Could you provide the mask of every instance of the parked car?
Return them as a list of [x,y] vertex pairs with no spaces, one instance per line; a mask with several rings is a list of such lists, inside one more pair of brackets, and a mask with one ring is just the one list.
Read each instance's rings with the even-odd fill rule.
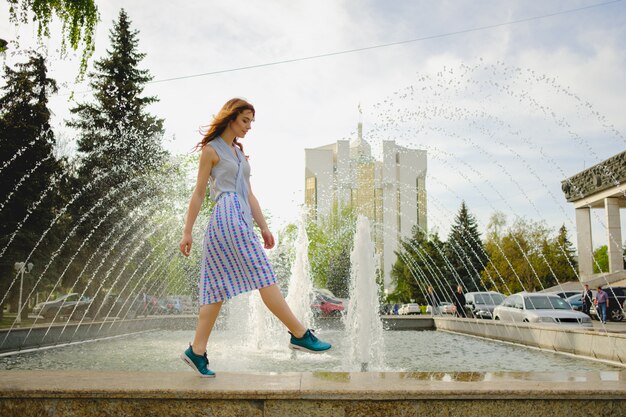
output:
[[167,306],[167,302],[163,299],[153,295],[146,295],[146,301],[145,312],[149,315],[164,315],[172,313]]
[[98,319],[102,319],[108,317],[116,317],[126,319],[133,319],[141,314],[145,314],[143,299],[139,296],[130,296],[122,297],[114,293],[104,292],[95,296],[87,312],[87,316],[93,317]]
[[590,317],[581,312],[575,311],[571,308],[570,304],[557,295],[544,293],[533,293],[521,292],[507,297],[500,305],[495,307],[493,312],[494,320],[549,324],[557,324],[587,327],[592,327],[592,323]]
[[343,301],[333,296],[330,296],[325,293],[314,291],[314,298],[311,307],[315,316],[339,316],[345,309]]
[[415,303],[407,303],[409,304],[404,304],[400,307],[399,312],[399,314],[404,315],[422,314],[421,313],[421,309],[419,304]]
[[33,308],[33,314],[49,319],[56,317],[54,316],[69,318],[71,315],[78,318],[82,317],[92,301],[88,297],[84,296],[81,297],[79,293],[70,293],[50,301],[39,303]]
[[445,301],[444,301],[442,302],[441,302],[439,307],[442,314],[454,314],[456,313],[456,309],[453,303]]
[[582,293],[582,287],[580,290],[574,291],[574,290],[555,292],[551,292],[551,294],[555,294],[564,299],[566,299],[575,295],[581,295]]
[[166,304],[166,306],[170,314],[181,314],[183,310],[182,302],[179,298],[175,297],[168,297]]
[[484,292],[470,292],[465,294],[466,303],[465,307],[467,316],[469,317],[483,319],[492,319],[493,315],[493,311],[496,306],[500,305],[505,298],[504,294],[492,291],[488,291]]
[[[573,307],[571,308],[577,311],[582,311],[582,291],[574,295],[572,295],[564,299]],[[592,290],[593,297],[595,298],[596,293],[595,289],[593,292]]]
[[[603,287],[603,291],[608,294],[609,304],[607,311],[607,319],[611,321],[620,321],[624,320],[625,314],[624,304],[626,303],[626,287],[608,287]],[[595,306],[592,305],[590,313],[594,319],[599,319]],[[595,296],[595,290],[594,292],[594,298]]]

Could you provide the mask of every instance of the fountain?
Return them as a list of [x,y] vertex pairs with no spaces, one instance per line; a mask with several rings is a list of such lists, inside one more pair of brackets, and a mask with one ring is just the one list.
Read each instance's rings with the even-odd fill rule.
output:
[[353,247],[350,257],[351,264],[350,279],[350,300],[345,321],[346,333],[350,342],[347,352],[346,359],[352,367],[356,364],[361,371],[383,369],[385,361],[385,356],[382,321],[379,316],[379,300],[378,285],[376,280],[379,270],[375,248],[370,236],[370,223],[364,215],[358,215]]
[[[383,378],[400,383],[456,381],[473,384],[515,379],[515,372],[532,381],[529,370],[564,375],[558,383],[601,382],[615,388],[613,392],[623,400],[623,336],[614,333],[567,331],[475,320],[432,318],[437,331],[385,331],[379,315],[378,261],[372,235],[391,233],[384,225],[359,215],[351,255],[350,294],[345,317],[324,323],[323,338],[333,343],[334,349],[321,355],[293,355],[286,348],[285,330],[266,310],[257,294],[243,295],[225,304],[224,313],[211,337],[209,351],[212,367],[223,373],[225,382],[242,374],[254,380],[256,373],[289,378],[289,373],[301,373],[296,393],[310,395],[304,383],[309,371],[316,383],[335,387],[347,382],[377,378],[375,390],[385,385]],[[487,211],[503,211],[515,217],[521,212],[552,222],[557,217],[573,229],[570,211],[548,178],[565,178],[573,166],[554,149],[570,147],[595,161],[606,150],[584,137],[581,123],[588,123],[623,146],[624,137],[583,100],[551,79],[499,63],[490,65],[480,62],[418,76],[415,83],[372,106],[373,117],[377,122],[369,133],[374,148],[390,137],[428,150],[430,159],[429,230],[444,230],[450,224],[460,201],[469,199],[470,207],[479,207],[481,220]],[[186,161],[172,161],[175,168],[150,179],[150,186],[137,187],[145,178],[132,178],[112,189],[93,207],[80,213],[66,229],[61,227],[63,216],[92,187],[98,187],[108,174],[102,173],[69,198],[20,255],[20,262],[32,262],[52,235],[64,233],[54,244],[50,258],[36,262],[25,291],[27,299],[51,300],[60,289],[94,297],[115,293],[123,306],[131,305],[140,292],[160,297],[196,292],[199,252],[196,244],[189,260],[182,260],[175,247],[189,190],[184,175]],[[112,380],[128,379],[142,371],[141,358],[149,355],[152,367],[174,375],[171,380],[189,385],[191,377],[173,355],[192,338],[193,316],[151,316],[132,319],[111,315],[112,308],[81,312],[75,308],[66,320],[57,315],[48,323],[37,317],[27,328],[16,319],[0,335],[0,373],[9,382],[14,375],[32,377],[27,370],[35,370],[51,379],[73,369],[112,372]],[[287,301],[308,328],[316,325],[309,309],[313,292],[308,255],[308,241],[304,215],[299,223]],[[441,246],[428,253],[410,245],[416,257],[403,259],[420,292],[430,285],[441,288],[460,282]],[[0,246],[0,261],[6,261],[18,250],[16,238],[32,218],[30,213],[53,195],[59,178],[50,180]],[[512,292],[500,269],[471,283],[472,289],[497,288],[506,293]],[[36,177],[40,165],[30,166],[16,188],[0,198],[0,213],[19,197],[18,188]],[[590,358],[595,352],[580,352],[580,346],[605,346],[602,363],[545,352],[549,348]],[[19,275],[10,275],[0,303],[9,302],[19,286]],[[568,118],[558,111],[557,98],[580,114],[580,121]],[[565,136],[562,143],[544,143],[537,126],[542,124],[553,137]],[[200,243],[207,212],[197,220],[193,240]],[[20,161],[19,153],[0,163],[0,175]],[[489,332],[508,344],[465,336],[460,333],[483,337]],[[135,207],[125,218],[116,219],[116,214],[125,204]],[[102,223],[115,218],[111,228],[96,242]],[[514,115],[526,112],[535,123],[518,122]],[[475,275],[490,264],[475,266],[468,262],[467,271]],[[529,267],[528,276],[542,287],[538,271]],[[476,253],[462,253],[455,249],[457,258],[478,257]],[[410,390],[383,398],[394,400],[410,394]],[[548,264],[549,274],[560,284],[559,274]],[[526,288],[525,277],[517,276],[514,283]],[[505,103],[514,104],[515,111],[507,114]],[[520,249],[524,242],[514,239],[510,244]],[[526,251],[520,263],[531,263]],[[83,224],[92,224],[94,228],[84,233]],[[550,93],[543,99],[533,89]],[[162,195],[149,194],[154,185]],[[527,348],[537,341],[538,351]],[[95,213],[106,206],[99,219]]]
[[291,270],[291,275],[289,280],[288,293],[286,300],[296,317],[299,317],[304,326],[309,329],[312,325],[312,312],[310,306],[312,301],[313,287],[308,256],[308,249],[309,241],[306,229],[306,212],[303,210],[298,226],[297,236],[295,242],[296,253]]

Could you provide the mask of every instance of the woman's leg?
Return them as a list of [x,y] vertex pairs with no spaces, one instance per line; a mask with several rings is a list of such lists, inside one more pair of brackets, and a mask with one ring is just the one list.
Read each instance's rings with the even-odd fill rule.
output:
[[268,308],[289,330],[296,338],[301,338],[307,330],[294,315],[285,300],[276,284],[259,289],[261,297],[264,303]]
[[200,307],[198,320],[194,340],[192,346],[193,352],[197,355],[203,355],[205,352],[209,337],[218,315],[223,302],[221,301],[216,303],[203,305]]

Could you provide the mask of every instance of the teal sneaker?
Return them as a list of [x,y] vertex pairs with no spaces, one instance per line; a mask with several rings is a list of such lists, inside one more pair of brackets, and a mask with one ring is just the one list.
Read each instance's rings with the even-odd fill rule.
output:
[[202,355],[197,355],[193,352],[191,344],[188,349],[184,351],[181,355],[181,359],[188,365],[197,373],[202,377],[207,378],[212,378],[216,376],[216,374],[208,368],[209,363],[208,358],[206,352]]
[[290,331],[289,333],[291,336],[289,347],[291,349],[304,351],[312,353],[321,353],[331,348],[331,344],[324,342],[320,340],[314,335],[312,330],[308,329],[305,333],[301,338],[295,337]]

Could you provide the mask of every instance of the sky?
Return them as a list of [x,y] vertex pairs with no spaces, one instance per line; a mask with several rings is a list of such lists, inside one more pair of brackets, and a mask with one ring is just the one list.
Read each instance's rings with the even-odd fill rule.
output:
[[[564,223],[574,236],[574,210],[560,190],[562,180],[626,149],[626,1],[604,2],[600,0],[490,1],[305,1],[281,0],[224,2],[210,1],[95,1],[101,13],[93,61],[107,53],[109,31],[122,6],[139,32],[139,49],[146,54],[141,66],[150,70],[156,82],[146,85],[145,93],[160,98],[149,110],[165,120],[166,148],[173,154],[189,153],[200,138],[199,129],[208,124],[224,102],[233,97],[244,97],[256,106],[256,120],[243,142],[252,167],[252,187],[264,210],[270,213],[274,230],[298,219],[304,196],[304,150],[354,137],[359,120],[376,157],[383,140],[395,140],[402,146],[428,150],[428,226],[445,238],[462,199],[476,217],[483,234],[494,211],[502,211],[511,223],[517,216],[543,222],[555,229]],[[51,75],[64,87],[51,101],[57,135],[67,142],[71,151],[74,133],[63,124],[69,117],[69,92],[74,91],[78,100],[89,99],[87,84],[74,84],[79,64],[78,54],[59,57],[60,29],[54,21],[50,38],[43,43],[49,54]],[[10,40],[19,36],[20,47],[36,45],[34,25],[13,26],[5,19],[0,20],[0,37]],[[604,212],[593,210],[594,247],[605,243]],[[3,59],[10,65],[21,58],[10,53]],[[216,74],[167,81],[163,80],[221,71]],[[7,16],[7,2],[1,2],[0,14]]]

